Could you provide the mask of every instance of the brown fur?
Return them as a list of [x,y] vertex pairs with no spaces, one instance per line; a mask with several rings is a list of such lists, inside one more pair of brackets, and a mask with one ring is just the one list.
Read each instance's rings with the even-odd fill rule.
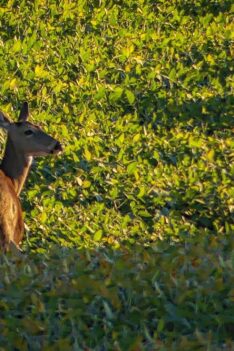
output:
[[18,246],[22,240],[24,229],[21,204],[16,194],[12,181],[4,174],[2,170],[0,170],[0,231],[0,239],[1,245],[4,251],[8,250],[10,242],[14,242]]

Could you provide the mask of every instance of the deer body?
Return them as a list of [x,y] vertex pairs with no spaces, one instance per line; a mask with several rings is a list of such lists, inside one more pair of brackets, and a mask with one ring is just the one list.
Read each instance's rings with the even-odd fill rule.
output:
[[0,213],[0,244],[4,251],[8,249],[11,242],[12,242],[18,247],[21,241],[23,236],[24,228],[21,205],[12,182],[4,173],[1,169],[0,172],[0,204],[1,208]]
[[4,128],[8,133],[5,153],[0,168],[0,245],[3,250],[6,251],[13,246],[18,248],[23,237],[24,227],[21,204],[19,198],[22,189],[27,177],[32,162],[33,156],[40,156],[59,153],[62,149],[60,143],[44,132],[38,127],[26,121],[29,115],[28,104],[24,103],[20,113],[19,120],[15,123],[10,122],[4,114],[0,111],[0,127]]

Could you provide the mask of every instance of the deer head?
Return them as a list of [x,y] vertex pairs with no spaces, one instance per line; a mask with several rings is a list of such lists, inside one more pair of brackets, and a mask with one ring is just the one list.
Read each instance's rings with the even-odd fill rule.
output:
[[59,142],[44,132],[37,126],[27,121],[29,116],[29,112],[28,103],[24,102],[20,112],[19,117],[17,122],[11,122],[6,115],[2,112],[0,112],[0,126],[6,130],[8,134],[8,138],[16,151],[26,157],[29,156],[42,156],[50,154],[58,154],[62,149],[60,142]]

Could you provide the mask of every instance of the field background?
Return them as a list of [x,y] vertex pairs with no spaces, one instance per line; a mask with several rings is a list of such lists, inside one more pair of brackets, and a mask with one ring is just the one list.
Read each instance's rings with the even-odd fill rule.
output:
[[[23,248],[26,254],[22,261],[10,256],[1,257],[0,302],[0,350],[62,350],[130,350],[234,350],[234,255],[233,224],[234,196],[233,179],[234,173],[233,64],[233,18],[234,8],[231,1],[180,0],[58,1],[52,0],[18,1],[0,1],[0,108],[16,120],[22,101],[29,101],[32,121],[60,140],[64,146],[63,156],[36,159],[21,198],[25,212],[26,232]],[[1,155],[5,138],[3,131],[0,135]]]

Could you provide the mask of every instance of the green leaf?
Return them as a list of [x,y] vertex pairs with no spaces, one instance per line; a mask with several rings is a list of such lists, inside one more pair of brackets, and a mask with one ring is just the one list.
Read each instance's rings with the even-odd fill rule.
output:
[[94,241],[100,241],[102,237],[103,233],[103,232],[101,229],[96,232],[95,233],[93,239],[94,237]]
[[131,163],[127,166],[127,170],[128,174],[132,174],[136,171],[138,163],[137,162],[133,162]]
[[129,104],[133,104],[135,100],[135,96],[130,90],[126,90],[125,93],[127,97]]
[[109,95],[110,101],[115,102],[121,98],[123,91],[124,90],[120,87],[115,88]]

